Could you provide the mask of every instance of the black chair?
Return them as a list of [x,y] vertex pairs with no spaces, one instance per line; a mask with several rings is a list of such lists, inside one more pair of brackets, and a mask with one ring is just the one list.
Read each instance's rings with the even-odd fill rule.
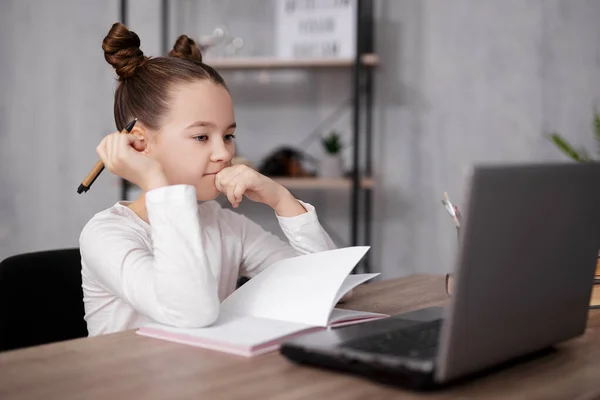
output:
[[0,351],[15,349],[87,336],[87,328],[84,319],[84,311],[81,272],[81,261],[79,249],[65,249],[24,254],[9,257],[0,263]]

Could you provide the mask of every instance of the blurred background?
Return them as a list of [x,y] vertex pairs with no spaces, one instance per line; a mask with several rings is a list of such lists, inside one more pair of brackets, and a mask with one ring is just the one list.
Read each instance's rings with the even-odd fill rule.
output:
[[[205,61],[221,71],[232,93],[236,111],[239,161],[264,169],[284,147],[290,149],[283,169],[272,174],[294,175],[283,180],[297,197],[316,206],[321,220],[339,246],[371,244],[369,268],[387,279],[416,273],[444,273],[452,270],[457,243],[454,225],[440,202],[446,190],[459,208],[465,203],[470,168],[477,163],[572,162],[547,136],[556,131],[577,148],[596,154],[593,120],[600,96],[600,0],[379,0],[363,2],[338,0],[245,0],[92,0],[0,0],[0,260],[17,253],[78,246],[79,232],[93,215],[122,199],[135,199],[136,188],[125,188],[119,178],[104,172],[87,194],[77,195],[76,188],[97,160],[95,148],[103,136],[115,130],[112,109],[116,75],[104,59],[100,43],[114,22],[122,20],[140,36],[145,55],[163,56],[182,32],[196,39],[204,49]],[[273,211],[247,201],[238,209],[267,229],[280,235]],[[371,198],[370,211],[363,205]]]

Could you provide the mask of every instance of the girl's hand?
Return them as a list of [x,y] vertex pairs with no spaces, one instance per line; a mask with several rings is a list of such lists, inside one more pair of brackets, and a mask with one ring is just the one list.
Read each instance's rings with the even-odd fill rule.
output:
[[220,171],[215,178],[215,185],[218,190],[227,196],[228,200],[234,208],[238,207],[244,196],[253,201],[265,204],[271,207],[279,216],[294,216],[305,213],[306,209],[295,199],[287,189],[278,183],[254,170],[244,165],[234,165],[236,166],[227,167]]
[[139,186],[142,190],[147,191],[156,188],[168,185],[166,178],[159,163],[154,159],[143,152],[145,149],[145,142],[137,138],[135,135],[123,133],[117,131],[106,136],[101,142],[96,150],[107,169],[111,172]]

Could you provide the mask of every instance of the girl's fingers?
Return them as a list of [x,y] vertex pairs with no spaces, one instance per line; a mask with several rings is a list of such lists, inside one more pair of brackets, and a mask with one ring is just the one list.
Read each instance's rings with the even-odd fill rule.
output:
[[219,172],[215,177],[215,185],[216,189],[220,192],[223,192],[223,189],[221,185],[222,173],[223,172]]
[[146,147],[146,144],[144,140],[132,134],[128,134],[126,135],[127,137],[128,145],[134,149],[135,151],[140,152],[144,151]]
[[223,193],[227,191],[229,186],[235,186],[235,181],[238,175],[240,175],[241,171],[234,167],[229,167],[224,169],[216,175],[215,180],[215,185],[218,190]]
[[107,145],[107,139],[109,138],[104,138],[98,146],[97,145],[96,151],[101,160],[106,164],[107,160],[107,149],[106,151]]
[[110,140],[110,154],[109,152],[110,157],[113,162],[119,160],[120,152],[121,138],[119,138],[118,134],[112,134]]
[[[116,163],[118,159],[117,157],[118,151],[118,141],[116,137],[115,137],[113,133],[108,139],[107,142],[107,156],[108,166],[110,166],[110,168],[114,168]],[[113,172],[115,171],[110,170]]]
[[218,191],[225,193],[227,189],[229,178],[230,172],[228,168],[223,168],[220,172],[216,174],[215,179],[215,185]]
[[226,193],[228,200],[232,205],[232,206],[237,207],[237,203],[234,194],[235,187],[233,186],[229,186],[227,189],[227,193]]
[[243,194],[245,193],[246,189],[246,184],[242,182],[238,182],[235,187],[233,194],[235,199],[239,206],[239,204],[243,199]]

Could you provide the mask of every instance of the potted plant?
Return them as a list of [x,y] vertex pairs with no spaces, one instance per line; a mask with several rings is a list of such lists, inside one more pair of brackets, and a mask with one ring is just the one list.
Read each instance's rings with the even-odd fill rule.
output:
[[318,176],[325,178],[339,178],[343,176],[343,161],[341,156],[342,144],[340,136],[335,130],[321,140],[325,151],[324,155],[320,161],[319,165]]

